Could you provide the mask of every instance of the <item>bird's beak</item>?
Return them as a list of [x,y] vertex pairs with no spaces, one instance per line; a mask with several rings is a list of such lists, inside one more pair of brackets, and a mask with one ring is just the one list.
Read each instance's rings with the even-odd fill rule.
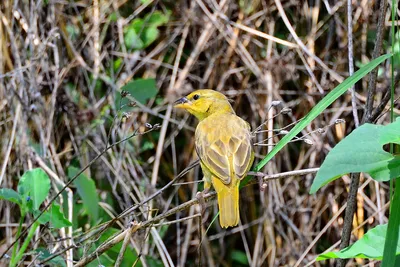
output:
[[177,108],[181,108],[186,109],[188,105],[191,102],[185,97],[183,97],[179,99],[174,102],[174,107]]

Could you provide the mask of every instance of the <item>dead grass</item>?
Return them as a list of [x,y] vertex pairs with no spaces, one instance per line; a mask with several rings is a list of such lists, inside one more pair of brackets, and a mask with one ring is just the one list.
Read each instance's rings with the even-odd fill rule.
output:
[[[105,251],[115,261],[119,254],[110,250],[113,244],[121,241],[140,255],[137,261],[144,266],[173,265],[237,266],[241,264],[255,266],[330,266],[333,262],[314,263],[316,254],[339,247],[349,182],[346,176],[327,186],[314,195],[307,194],[314,174],[269,180],[264,192],[255,184],[241,190],[241,224],[237,228],[222,230],[217,222],[207,229],[216,213],[216,202],[211,201],[204,217],[200,218],[195,194],[202,186],[196,183],[173,186],[178,174],[196,160],[193,141],[195,120],[174,110],[170,102],[196,88],[212,88],[225,92],[233,101],[234,109],[255,128],[266,121],[266,129],[279,129],[300,119],[327,93],[348,75],[346,8],[344,1],[269,1],[233,1],[229,0],[161,1],[11,1],[5,0],[0,5],[0,186],[8,188],[16,188],[20,176],[28,169],[41,166],[48,172],[55,187],[68,182],[67,168],[73,165],[83,168],[110,143],[117,142],[135,131],[145,132],[149,125],[159,124],[160,128],[144,135],[140,135],[111,148],[84,172],[95,180],[103,217],[96,224],[112,221],[117,235],[109,241],[89,234],[99,233],[78,205],[81,201],[74,186],[67,190],[75,204],[68,207],[75,226],[59,232],[42,226],[31,245],[32,250],[42,246],[64,258],[69,267],[78,262],[84,266],[88,260],[107,265],[100,256]],[[319,167],[325,156],[333,146],[354,128],[350,93],[337,101],[304,131],[312,145],[302,141],[290,144],[262,170],[266,175]],[[363,176],[357,199],[357,210],[353,224],[352,240],[361,237],[370,227],[387,222],[387,186]],[[378,1],[358,1],[353,4],[354,60],[357,66],[371,60],[377,19]],[[159,90],[158,96],[135,108],[124,122],[113,121],[118,111],[114,99],[123,85],[135,78],[155,78]],[[169,22],[159,27],[160,34],[154,43],[141,50],[129,49],[124,42],[124,29],[136,18],[141,18],[156,11],[166,12],[171,11]],[[2,255],[14,239],[20,215],[13,204],[3,201],[0,205],[1,220],[0,237],[0,251]],[[379,103],[390,83],[388,66],[382,66],[384,72],[378,78],[375,100]],[[356,86],[355,101],[361,118],[366,100],[367,78]],[[271,145],[280,139],[271,130],[256,134],[255,141]],[[201,171],[197,166],[179,181],[192,182],[201,179]],[[272,146],[255,146],[257,161],[267,154]],[[44,262],[29,254],[24,261],[37,263]],[[285,107],[291,109],[292,113],[273,117]],[[270,109],[272,101],[280,101],[280,105]],[[347,124],[333,124],[338,119],[344,119]],[[325,126],[325,132],[319,133],[314,131]],[[379,121],[388,120],[384,114]],[[356,264],[368,264],[366,260]]]

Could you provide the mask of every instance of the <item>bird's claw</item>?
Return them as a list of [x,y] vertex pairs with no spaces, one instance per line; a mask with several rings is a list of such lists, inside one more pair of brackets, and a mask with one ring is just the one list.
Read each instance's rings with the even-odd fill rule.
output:
[[205,190],[197,192],[196,194],[196,198],[198,199],[201,210],[201,216],[203,217],[203,221],[207,218],[204,218],[206,208],[206,204],[205,200],[204,195],[208,193],[208,191],[210,190],[206,189]]
[[263,177],[259,176],[261,177],[258,177],[258,179],[260,190],[261,191],[263,192],[266,188],[267,187],[267,183],[265,183]]

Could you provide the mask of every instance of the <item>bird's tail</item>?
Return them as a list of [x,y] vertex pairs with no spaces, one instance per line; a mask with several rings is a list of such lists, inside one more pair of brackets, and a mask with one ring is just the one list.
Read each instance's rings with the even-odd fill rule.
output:
[[236,226],[239,222],[240,215],[239,214],[239,180],[234,178],[234,180],[228,185],[223,184],[220,179],[216,178],[217,177],[212,177],[212,182],[215,189],[217,193],[219,210],[220,225],[224,228]]

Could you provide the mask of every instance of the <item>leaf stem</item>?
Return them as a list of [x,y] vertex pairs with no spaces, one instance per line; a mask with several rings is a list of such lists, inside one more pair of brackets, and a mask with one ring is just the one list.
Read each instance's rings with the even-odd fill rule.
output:
[[17,265],[17,264],[22,258],[26,250],[36,231],[40,224],[39,222],[35,222],[29,232],[21,247],[21,248],[16,256],[10,263],[10,267],[13,267]]
[[[19,224],[15,238],[18,239],[20,235],[22,229],[22,225],[25,219],[26,213],[24,209],[24,207],[20,207],[21,211],[21,215],[20,219]],[[12,255],[11,260],[12,263],[15,259],[17,251],[19,248],[19,242],[16,242],[13,247]]]
[[[396,259],[396,250],[398,242],[399,236],[400,213],[398,211],[400,207],[400,177],[396,178],[395,187],[392,179],[390,182],[390,201],[389,216],[388,229],[386,234],[383,254],[382,265],[383,267],[388,266],[394,266]],[[394,67],[394,63],[395,56],[393,52],[395,43],[395,27],[394,23],[396,16],[397,4],[395,0],[392,0],[391,15],[392,19],[391,36],[391,45],[392,49],[391,66],[391,98],[390,117],[390,121],[393,122],[394,120],[394,96],[395,88]],[[394,146],[392,142],[390,145],[390,153],[394,153]],[[393,196],[393,185],[395,191]]]

